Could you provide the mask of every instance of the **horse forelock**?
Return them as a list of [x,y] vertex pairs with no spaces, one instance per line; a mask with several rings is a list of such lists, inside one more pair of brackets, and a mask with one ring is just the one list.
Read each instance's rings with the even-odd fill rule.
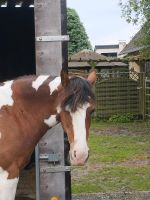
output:
[[75,112],[76,111],[78,107],[82,107],[85,103],[89,102],[89,100],[90,98],[94,100],[94,93],[93,93],[91,85],[87,80],[80,77],[74,77],[72,78],[71,78],[68,86],[66,87],[65,92],[65,97],[62,103],[63,108],[69,107],[68,108],[73,112]]

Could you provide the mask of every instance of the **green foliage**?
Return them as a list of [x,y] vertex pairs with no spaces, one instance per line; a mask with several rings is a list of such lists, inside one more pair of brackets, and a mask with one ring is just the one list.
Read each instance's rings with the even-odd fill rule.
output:
[[91,45],[89,41],[84,27],[80,20],[80,19],[77,13],[74,9],[68,8],[67,13],[68,27],[67,25],[68,34],[70,38],[69,46],[68,47],[68,51],[69,55],[73,55],[71,54],[76,53],[84,49],[92,49]]
[[126,123],[130,122],[134,120],[134,118],[133,114],[129,113],[124,113],[126,114],[119,114],[113,115],[109,118],[109,122],[122,123]]
[[131,23],[141,25],[141,30],[143,34],[143,37],[140,38],[139,43],[142,46],[147,46],[148,48],[145,48],[143,51],[144,55],[149,55],[150,51],[150,46],[149,48],[150,43],[150,0],[125,0],[125,4],[124,2],[123,4],[124,0],[120,0],[120,5],[122,9],[122,13],[123,17],[125,17],[128,23]]

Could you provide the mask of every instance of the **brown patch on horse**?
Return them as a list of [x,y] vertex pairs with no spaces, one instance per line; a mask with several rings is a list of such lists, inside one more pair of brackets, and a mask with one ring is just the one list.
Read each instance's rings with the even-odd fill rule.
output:
[[36,79],[36,77],[30,77],[32,76],[24,78],[18,79],[14,81],[12,87],[13,93],[12,97],[14,101],[13,106],[4,106],[0,111],[0,130],[2,133],[2,137],[0,140],[0,147],[1,145],[0,154],[0,166],[9,173],[9,179],[13,178],[18,177],[19,173],[24,167],[27,163],[33,151],[35,146],[42,136],[44,135],[48,128],[46,124],[44,123],[44,119],[49,118],[50,114],[57,114],[57,109],[56,109],[58,102],[58,93],[57,91],[50,95],[50,89],[48,85],[50,80],[48,80],[41,85],[37,92],[32,86],[32,81]]

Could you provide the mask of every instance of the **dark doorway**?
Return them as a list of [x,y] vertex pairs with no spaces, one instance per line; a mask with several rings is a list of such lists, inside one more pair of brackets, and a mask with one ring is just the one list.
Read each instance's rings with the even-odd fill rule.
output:
[[[34,17],[34,8],[26,7],[22,7],[18,8],[12,7],[13,8],[8,7],[4,8],[0,7],[0,82],[8,80],[13,79],[19,76],[34,74],[36,73],[35,54],[35,38]],[[33,168],[29,170],[24,170],[21,175],[17,192],[17,200],[22,199],[34,199],[35,195],[35,169]]]
[[0,81],[2,81],[14,78],[23,75],[33,74],[36,72],[35,61],[35,43],[34,22],[34,9],[32,8],[0,8]]

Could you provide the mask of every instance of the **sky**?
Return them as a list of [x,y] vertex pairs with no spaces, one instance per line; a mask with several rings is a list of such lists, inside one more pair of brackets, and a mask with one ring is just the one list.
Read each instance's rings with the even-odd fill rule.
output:
[[80,19],[84,26],[88,35],[90,41],[94,49],[95,44],[96,45],[113,44],[118,44],[120,40],[121,41],[125,41],[128,43],[134,35],[139,29],[139,27],[127,23],[125,19],[121,17],[121,9],[119,5],[119,0],[67,0],[67,7],[72,8],[74,8],[77,12],[80,18]]

